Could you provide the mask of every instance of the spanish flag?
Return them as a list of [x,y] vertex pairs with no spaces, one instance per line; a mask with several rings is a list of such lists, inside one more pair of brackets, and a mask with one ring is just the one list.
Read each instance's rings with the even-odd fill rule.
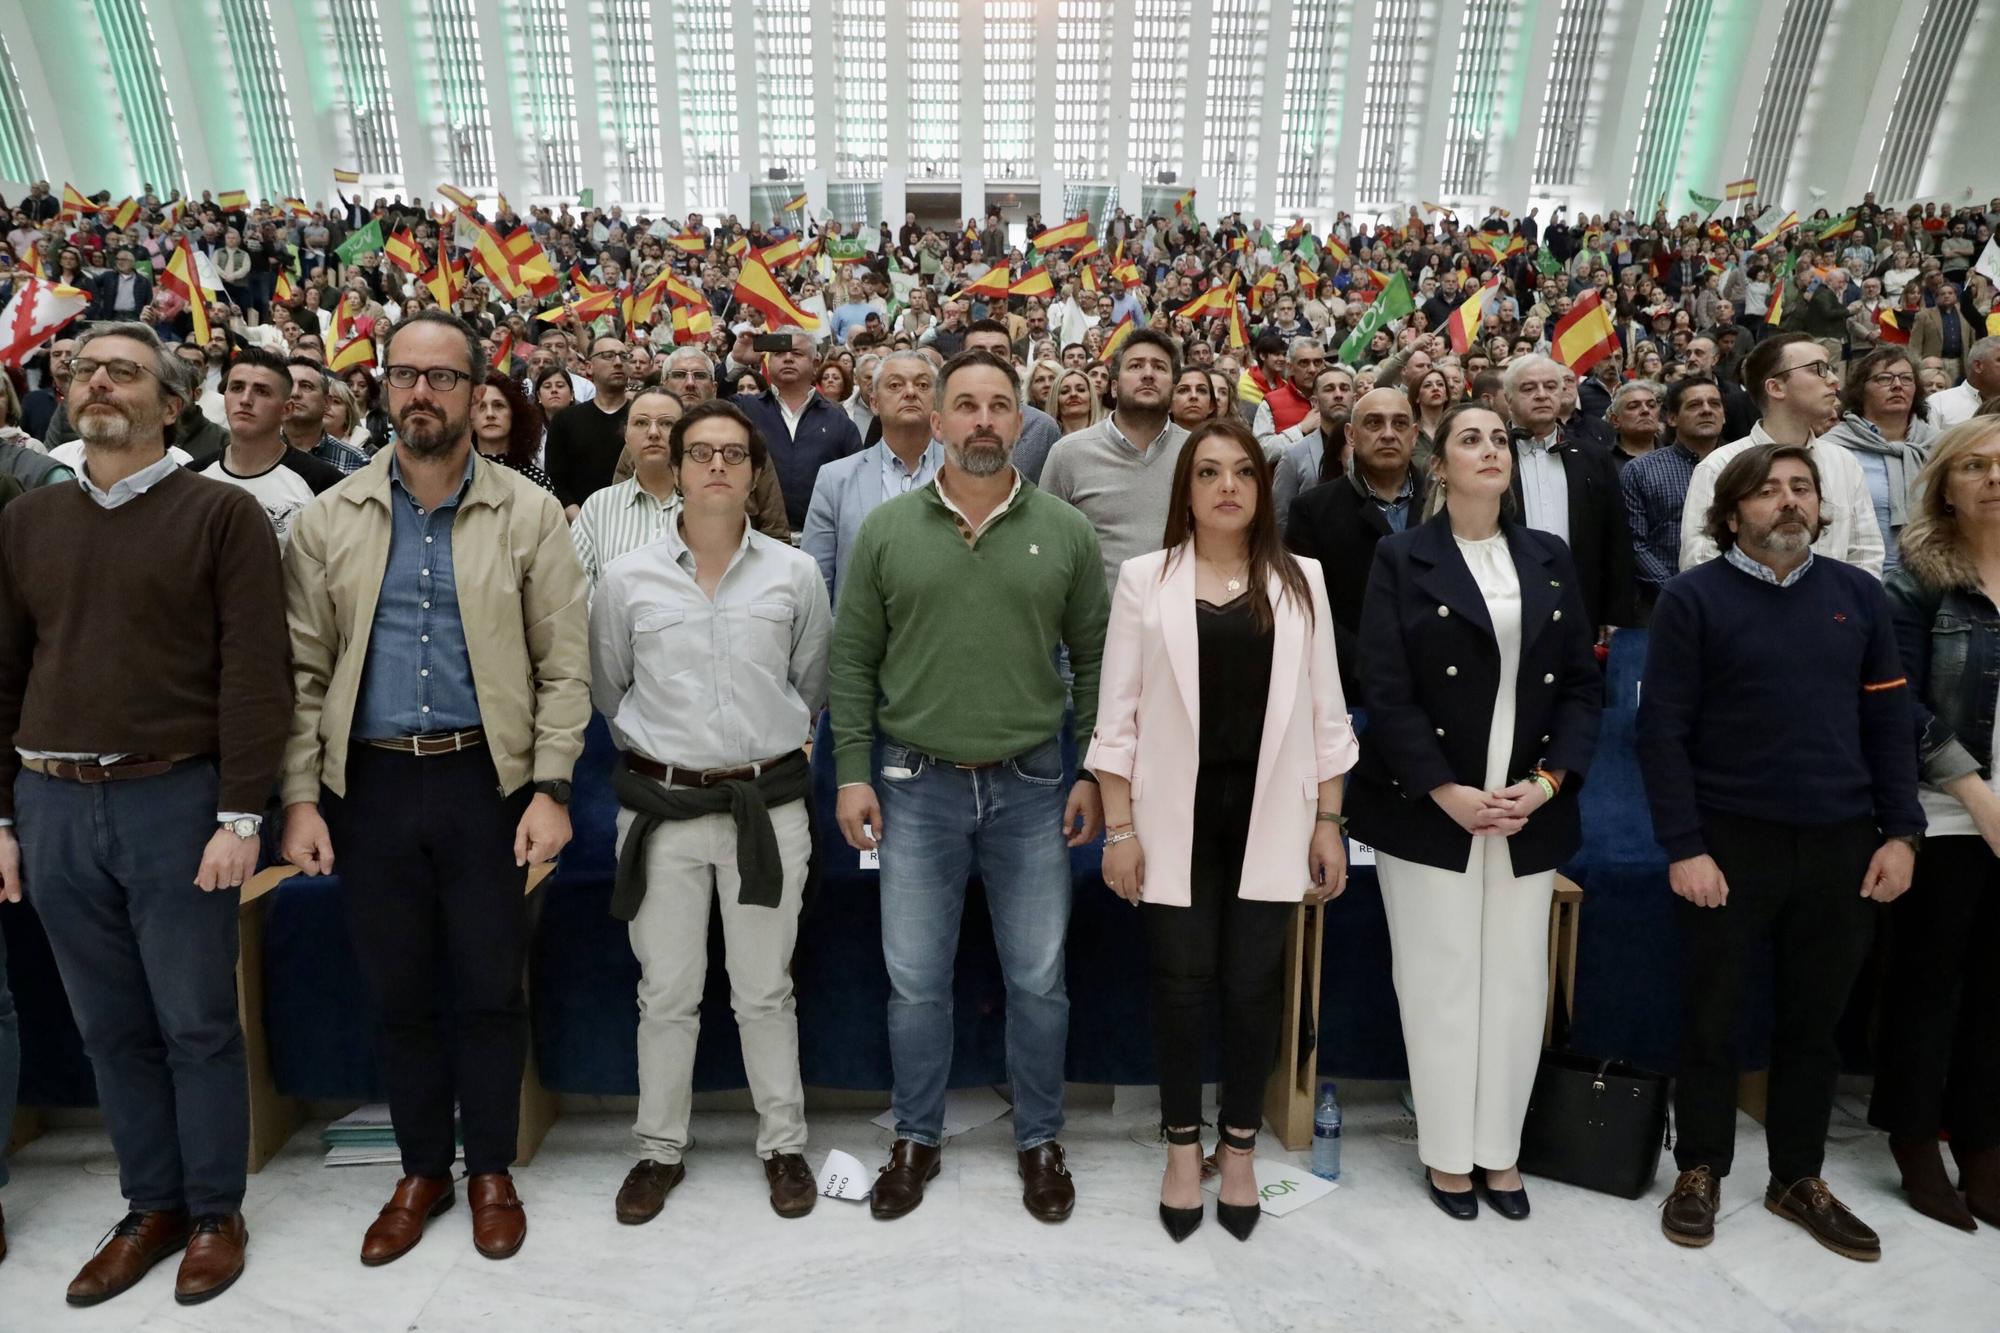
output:
[[1241,307],[1232,300],[1228,313],[1228,345],[1233,349],[1239,350],[1249,346],[1249,337]]
[[1135,262],[1128,260],[1113,267],[1111,275],[1127,288],[1132,288],[1143,284],[1144,280],[1141,271]]
[[1463,357],[1469,351],[1479,330],[1487,304],[1497,294],[1500,274],[1495,269],[1488,280],[1461,302],[1448,319],[1445,327],[1455,354]]
[[1048,296],[1054,292],[1054,286],[1045,266],[1039,266],[1030,270],[1009,288],[1008,295],[1026,297]]
[[1756,196],[1758,192],[1758,183],[1756,178],[1744,178],[1725,184],[1725,199],[1732,200]]
[[1079,273],[1079,282],[1081,290],[1091,293],[1096,293],[1099,289],[1098,279],[1095,270],[1086,265]]
[[65,182],[61,212],[80,215],[91,215],[100,211],[99,206],[88,199],[70,183]]
[[1173,206],[1175,217],[1191,214],[1193,202],[1198,191],[1191,188],[1177,198]]
[[1785,231],[1798,224],[1798,218],[1795,210],[1791,210],[1778,220],[1771,230],[1755,240],[1752,246],[1753,251],[1762,251],[1777,243]]
[[1090,237],[1089,215],[1087,210],[1076,217],[1054,227],[1046,229],[1031,240],[1033,248],[1042,251],[1068,246],[1079,245]]
[[1554,360],[1579,375],[1584,374],[1598,361],[1619,347],[1611,316],[1604,306],[1600,292],[1593,290],[1584,294],[1555,327],[1551,341],[1551,353]]
[[1134,315],[1128,312],[1116,325],[1107,339],[1099,355],[1099,360],[1107,363],[1113,361],[1119,349],[1131,336],[1135,328]]
[[791,325],[813,332],[819,331],[820,323],[817,317],[799,308],[779,284],[759,253],[754,253],[745,260],[734,289],[737,299],[763,312],[774,326]]
[[665,237],[665,244],[685,254],[698,254],[705,253],[707,249],[707,241],[703,234],[698,232]]
[[661,297],[669,294],[669,283],[673,276],[671,269],[662,268],[649,282],[635,291],[629,289],[621,303],[621,316],[628,329],[649,323]]
[[706,306],[695,308],[677,304],[672,309],[670,318],[673,331],[673,341],[677,344],[697,343],[705,339],[713,329],[713,315]]
[[805,192],[801,192],[784,204],[782,211],[787,212],[802,210],[807,206],[808,196]]
[[1207,315],[1225,313],[1231,303],[1232,287],[1217,286],[1210,288],[1176,310],[1175,316],[1198,320]]
[[749,252],[749,243],[746,236],[737,235],[725,246],[725,252],[730,256],[740,258]]
[[514,338],[511,330],[503,329],[500,333],[500,342],[493,350],[490,356],[490,364],[493,369],[510,378],[514,373],[513,356]]
[[991,300],[1003,299],[1010,293],[1011,279],[1009,267],[1005,264],[997,264],[977,280],[969,284],[958,292],[960,296],[980,298]]
[[250,198],[246,190],[228,190],[218,195],[217,204],[221,209],[238,211],[247,210],[250,205]]
[[273,295],[275,300],[282,303],[291,301],[296,298],[297,292],[289,271],[280,269],[276,278]]
[[439,184],[438,193],[443,197],[451,201],[457,208],[469,211],[477,211],[477,201],[470,195],[454,186],[447,184]]
[[427,257],[407,226],[390,236],[385,243],[384,252],[394,266],[413,276],[420,276],[427,264]]
[[328,370],[338,373],[344,373],[350,370],[375,366],[377,361],[375,346],[371,337],[356,333],[339,343],[329,355],[326,362]]
[[1495,264],[1501,263],[1524,250],[1526,246],[1526,239],[1516,234],[1500,236],[1484,232],[1475,232],[1468,242],[1468,250],[1485,255]]
[[1321,245],[1320,249],[1338,265],[1344,266],[1351,262],[1351,256],[1348,248],[1337,236],[1330,234]]
[[311,211],[302,199],[294,197],[288,197],[283,200],[283,206],[292,217],[304,217],[309,216]]
[[1101,247],[1097,239],[1093,237],[1087,240],[1072,253],[1071,262],[1076,263],[1097,255],[1101,252]]
[[333,177],[337,184],[353,185],[360,182],[360,174],[358,170],[337,168],[333,170]]
[[1878,341],[1883,344],[1896,345],[1907,345],[1910,339],[1910,329],[1899,322],[1898,312],[1885,308],[1877,311],[1876,322]]
[[128,197],[111,210],[111,224],[114,229],[122,231],[130,227],[136,219],[140,207],[136,198]]

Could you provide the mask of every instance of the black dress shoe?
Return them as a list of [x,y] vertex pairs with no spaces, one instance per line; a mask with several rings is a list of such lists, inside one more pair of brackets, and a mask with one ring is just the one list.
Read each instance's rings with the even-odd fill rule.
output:
[[894,1220],[907,1214],[922,1203],[926,1183],[938,1176],[941,1170],[941,1152],[939,1148],[899,1138],[894,1143],[890,1160],[879,1172],[870,1195],[871,1215],[878,1220]]
[[1798,1223],[1826,1248],[1845,1257],[1864,1262],[1875,1262],[1882,1256],[1878,1235],[1833,1196],[1823,1180],[1808,1176],[1788,1186],[1773,1178],[1767,1188],[1766,1206],[1769,1211]]
[[1448,1215],[1457,1220],[1475,1220],[1479,1214],[1477,1193],[1471,1189],[1461,1192],[1447,1192],[1438,1187],[1431,1175],[1430,1171],[1426,1168],[1423,1178],[1431,1200]]
[[1023,1203],[1028,1212],[1039,1221],[1059,1224],[1072,1214],[1075,1198],[1074,1184],[1066,1166],[1065,1154],[1060,1144],[1054,1141],[1017,1153],[1018,1169],[1023,1185]]
[[1530,1215],[1530,1206],[1525,1188],[1510,1190],[1499,1190],[1492,1187],[1486,1172],[1482,1170],[1478,1177],[1478,1192],[1497,1213],[1510,1220],[1524,1220]]
[[[1191,1208],[1176,1208],[1162,1202],[1158,1205],[1160,1219],[1163,1227],[1175,1243],[1181,1243],[1200,1226],[1204,1216],[1204,1208],[1198,1205]],[[1174,1146],[1200,1146],[1200,1128],[1182,1130],[1164,1129],[1163,1135],[1167,1143]]]
[[[1216,1211],[1218,1222],[1239,1241],[1247,1241],[1255,1227],[1262,1211],[1258,1204],[1240,1205],[1222,1202],[1218,1188]],[[1241,1136],[1226,1129],[1219,1129],[1220,1146],[1241,1154],[1254,1153],[1256,1135]]]

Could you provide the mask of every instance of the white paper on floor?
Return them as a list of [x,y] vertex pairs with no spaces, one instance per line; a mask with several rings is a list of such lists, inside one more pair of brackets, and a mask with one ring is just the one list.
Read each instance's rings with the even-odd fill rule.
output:
[[[942,1137],[948,1139],[957,1137],[1007,1115],[1011,1110],[1010,1104],[990,1087],[951,1090],[947,1092]],[[873,1119],[872,1123],[882,1128],[894,1130],[895,1116],[892,1108]]]
[[[1282,1160],[1273,1160],[1260,1156],[1253,1162],[1259,1188],[1261,1212],[1273,1216],[1283,1216],[1315,1201],[1339,1188],[1336,1182],[1323,1180],[1304,1168]],[[1211,1177],[1204,1181],[1204,1189],[1219,1192],[1219,1177]]]
[[834,1148],[829,1154],[817,1177],[818,1191],[824,1197],[856,1201],[868,1199],[871,1190],[870,1178],[862,1163],[851,1154]]

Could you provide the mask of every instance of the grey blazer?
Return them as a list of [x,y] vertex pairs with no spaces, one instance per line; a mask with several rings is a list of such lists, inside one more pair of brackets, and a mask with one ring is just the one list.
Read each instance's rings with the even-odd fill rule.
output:
[[[827,586],[830,604],[837,608],[837,580],[841,564],[854,547],[863,519],[886,499],[881,472],[891,450],[885,442],[879,442],[858,453],[822,464],[817,474],[800,539],[800,548],[816,560]],[[934,439],[927,447],[922,466],[926,479],[935,475],[945,456],[942,443]]]

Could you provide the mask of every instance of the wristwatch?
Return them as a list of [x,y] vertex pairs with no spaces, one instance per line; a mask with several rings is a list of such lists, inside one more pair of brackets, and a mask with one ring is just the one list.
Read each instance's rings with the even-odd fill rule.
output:
[[260,832],[261,821],[254,817],[242,816],[237,818],[223,822],[222,826],[239,838],[246,841],[256,838]]
[[551,780],[533,784],[533,789],[536,793],[548,796],[558,804],[566,806],[571,800],[572,784],[567,780]]

